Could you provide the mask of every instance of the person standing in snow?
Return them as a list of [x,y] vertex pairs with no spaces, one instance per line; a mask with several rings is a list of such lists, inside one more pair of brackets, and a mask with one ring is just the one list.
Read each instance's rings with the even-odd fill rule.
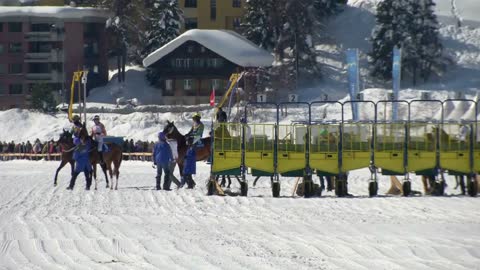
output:
[[158,135],[158,141],[155,145],[153,151],[153,162],[157,169],[156,182],[156,189],[161,190],[160,183],[161,185],[161,180],[162,172],[165,174],[164,179],[163,190],[170,190],[170,165],[173,161],[173,157],[172,152],[170,147],[166,141],[166,135],[161,131]]
[[178,147],[177,140],[173,139],[167,139],[167,142],[170,147],[172,153],[173,161],[174,162],[171,162],[169,167],[170,173],[170,177],[171,181],[177,185],[177,188],[179,188],[181,184],[174,174],[175,168],[178,161]]
[[223,111],[222,107],[219,107],[216,115],[216,118],[219,123],[222,123],[227,122],[227,115],[225,111]]
[[77,137],[73,139],[76,149],[73,154],[73,158],[75,161],[75,167],[74,172],[70,181],[70,185],[66,188],[69,190],[73,190],[75,183],[76,179],[81,172],[83,172],[85,176],[86,180],[86,190],[89,190],[92,182],[91,174],[92,170],[91,164],[89,158],[89,152],[91,147],[91,143],[90,138],[81,138]]
[[183,187],[185,183],[186,182],[189,189],[193,189],[194,188],[196,184],[193,179],[191,175],[196,174],[196,154],[195,147],[193,143],[193,139],[191,136],[188,140],[187,138],[187,144],[188,148],[184,160],[183,176],[182,181],[180,187]]

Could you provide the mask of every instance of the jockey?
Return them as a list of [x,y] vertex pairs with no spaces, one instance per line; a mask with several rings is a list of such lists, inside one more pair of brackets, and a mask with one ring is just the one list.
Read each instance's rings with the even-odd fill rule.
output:
[[78,115],[74,115],[72,118],[73,126],[71,130],[72,134],[76,137],[79,137],[80,132],[83,126],[81,122],[80,116]]
[[204,125],[200,120],[201,119],[201,115],[199,113],[195,113],[192,117],[193,121],[193,124],[191,130],[184,136],[188,137],[189,136],[194,138],[193,144],[197,144],[201,139],[203,135]]
[[[97,151],[100,153],[104,152],[103,151],[103,138],[107,135],[105,127],[100,121],[100,117],[96,114],[93,119],[94,123],[94,127],[93,125],[91,131],[91,136],[97,143]],[[101,163],[103,163],[103,156],[101,153],[100,156]]]

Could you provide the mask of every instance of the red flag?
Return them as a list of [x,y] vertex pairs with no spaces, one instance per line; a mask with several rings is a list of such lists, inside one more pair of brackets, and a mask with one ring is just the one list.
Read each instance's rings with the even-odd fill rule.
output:
[[215,90],[213,87],[210,97],[210,106],[213,107],[215,106]]

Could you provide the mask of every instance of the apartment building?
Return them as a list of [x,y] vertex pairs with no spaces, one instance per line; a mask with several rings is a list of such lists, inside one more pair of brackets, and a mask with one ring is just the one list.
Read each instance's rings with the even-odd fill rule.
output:
[[105,30],[105,23],[109,14],[103,10],[91,8],[59,7],[36,7],[1,7],[0,12],[0,109],[19,108],[28,108],[31,91],[34,84],[42,83],[52,85],[56,96],[61,100],[65,98],[71,83],[73,72],[80,69],[90,70],[89,79],[90,87],[106,84],[108,79],[107,41]]
[[245,6],[246,0],[179,0],[180,8],[183,10],[185,19],[184,30],[195,29],[222,29],[238,31],[240,28],[241,19],[245,12]]

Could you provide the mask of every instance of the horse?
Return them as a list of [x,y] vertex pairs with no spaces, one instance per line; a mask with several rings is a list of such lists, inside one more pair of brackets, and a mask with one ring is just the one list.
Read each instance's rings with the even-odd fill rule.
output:
[[[178,155],[177,164],[178,164],[181,177],[183,177],[184,158],[186,154],[188,147],[186,143],[186,136],[182,135],[174,124],[174,121],[171,122],[167,120],[167,125],[164,127],[163,131],[168,139],[173,139],[177,141],[177,147]],[[196,161],[206,160],[210,157],[211,153],[211,137],[207,137],[200,139],[204,146],[195,148],[196,152]]]
[[[119,189],[118,188],[119,169],[122,161],[123,156],[122,147],[114,143],[105,143],[108,147],[108,151],[102,152],[103,156],[103,160],[107,169],[109,173],[112,184],[111,183],[110,189],[113,190],[114,188],[114,180],[113,176],[115,175],[115,190]],[[88,137],[92,141],[94,141],[91,136],[89,136],[84,124],[81,129],[78,137],[83,138]],[[97,147],[96,142],[91,152],[92,151],[98,155],[101,154],[96,151]],[[108,187],[108,180],[107,182],[107,189]],[[113,164],[113,171],[112,168],[112,162]],[[100,159],[97,160],[100,161]]]
[[[54,186],[57,186],[57,180],[59,171],[68,163],[70,164],[71,168],[71,173],[73,176],[74,168],[74,164],[75,162],[73,158],[73,151],[75,150],[75,146],[73,142],[72,133],[64,129],[60,136],[59,141],[58,139],[57,144],[61,146],[63,150],[61,154],[61,163],[57,169],[55,175],[54,182]],[[92,165],[93,169],[92,173],[95,180],[95,189],[97,189],[97,181],[96,168],[96,164],[101,162],[100,161],[97,151],[90,151],[90,161]],[[101,166],[105,176],[106,182],[106,188],[110,187],[107,174],[107,168],[105,165]]]

